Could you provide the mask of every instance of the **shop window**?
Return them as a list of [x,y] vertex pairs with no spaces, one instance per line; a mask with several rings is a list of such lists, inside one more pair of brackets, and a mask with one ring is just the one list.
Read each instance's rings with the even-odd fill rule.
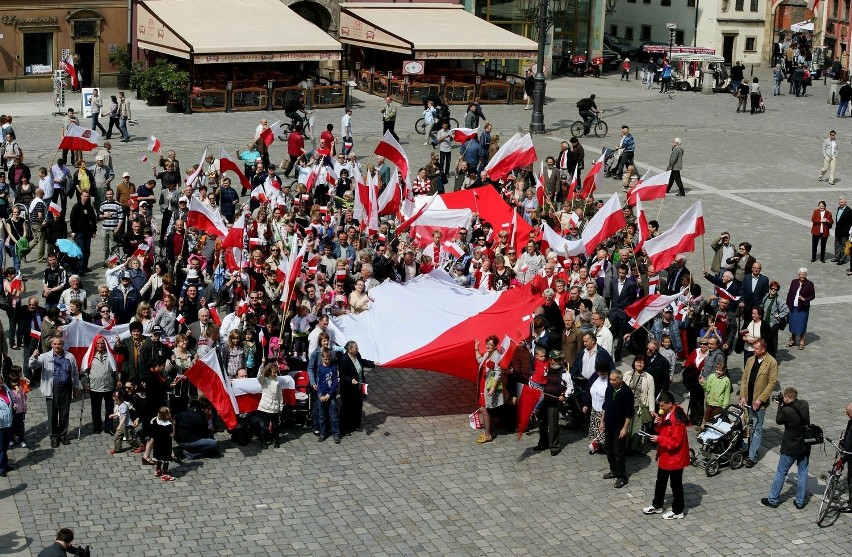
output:
[[53,33],[31,33],[25,32],[23,35],[23,49],[24,75],[52,74],[53,69],[53,41],[54,37]]
[[757,12],[758,10],[758,6],[759,0],[751,0],[750,3],[750,11],[753,12]]
[[89,39],[96,39],[98,36],[98,20],[72,20],[72,37],[74,40]]
[[756,38],[754,37],[747,37],[745,41],[745,51],[748,52],[752,52],[756,51]]
[[651,26],[647,25],[643,25],[641,26],[640,35],[640,40],[643,41],[650,41],[651,39]]
[[684,45],[685,37],[684,30],[676,30],[675,33],[675,43],[678,45]]
[[618,25],[615,25],[611,24],[610,27],[610,35],[614,37],[617,37],[618,35]]
[[634,28],[632,27],[625,27],[624,38],[627,40],[632,41],[634,38]]

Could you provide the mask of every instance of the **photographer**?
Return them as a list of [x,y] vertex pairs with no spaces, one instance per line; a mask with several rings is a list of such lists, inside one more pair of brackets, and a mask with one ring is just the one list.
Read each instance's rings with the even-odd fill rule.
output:
[[75,547],[71,543],[74,539],[74,535],[73,530],[66,528],[62,528],[57,531],[56,538],[53,544],[45,548],[39,552],[37,557],[64,557],[66,553],[74,555],[88,556],[90,553],[89,548]]
[[797,390],[792,387],[788,387],[771,399],[779,403],[776,418],[777,424],[785,426],[780,449],[780,457],[773,483],[768,496],[760,500],[762,505],[774,508],[780,506],[779,497],[787,474],[794,462],[797,466],[797,486],[794,504],[797,509],[802,510],[805,506],[810,446],[805,444],[805,427],[810,423],[808,402],[797,399]]

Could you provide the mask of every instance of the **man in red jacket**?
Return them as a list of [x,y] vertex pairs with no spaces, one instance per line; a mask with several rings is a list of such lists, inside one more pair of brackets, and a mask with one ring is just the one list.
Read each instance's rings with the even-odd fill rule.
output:
[[304,154],[304,138],[301,133],[302,129],[297,127],[292,130],[287,139],[288,143],[287,152],[290,158],[290,160],[284,172],[284,176],[289,178],[292,170],[298,158]]
[[[672,520],[684,518],[683,470],[690,464],[687,427],[689,422],[682,408],[674,403],[674,397],[670,391],[662,391],[659,396],[659,415],[654,422],[657,434],[649,437],[650,441],[657,443],[658,470],[654,497],[651,505],[643,509],[644,515],[661,514],[663,519]],[[663,505],[666,487],[670,480],[674,499],[671,510],[663,513]]]

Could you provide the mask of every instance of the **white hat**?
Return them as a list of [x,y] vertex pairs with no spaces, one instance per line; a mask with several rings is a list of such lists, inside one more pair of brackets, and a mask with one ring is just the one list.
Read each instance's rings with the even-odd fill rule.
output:
[[124,172],[122,175],[122,177],[130,177],[130,173],[128,172]]
[[185,196],[181,196],[178,201],[181,202],[189,203],[189,199]]
[[105,158],[101,155],[97,155],[96,157],[96,161],[103,161],[104,159]]
[[199,278],[198,271],[194,269],[190,269],[187,273],[187,278],[190,279],[195,279]]

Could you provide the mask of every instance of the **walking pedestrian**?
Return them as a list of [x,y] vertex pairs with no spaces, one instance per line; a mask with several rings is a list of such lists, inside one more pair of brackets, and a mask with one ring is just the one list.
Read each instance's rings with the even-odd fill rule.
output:
[[806,502],[809,458],[810,454],[810,446],[805,443],[805,427],[810,424],[809,407],[807,401],[798,399],[796,389],[792,387],[787,387],[778,401],[778,408],[776,416],[776,423],[784,426],[780,450],[780,456],[773,482],[767,497],[761,499],[761,505],[773,508],[779,507],[780,502],[779,498],[788,472],[795,461],[797,467],[797,484],[794,505],[799,510],[804,509]]
[[119,120],[118,128],[122,135],[121,142],[129,142],[130,138],[127,128],[128,121],[131,117],[129,102],[125,97],[125,92],[118,92],[119,100],[118,114]]
[[839,96],[839,104],[837,112],[837,117],[842,118],[846,117],[845,113],[852,98],[852,87],[847,79],[840,88],[838,92]]
[[835,226],[834,257],[831,261],[839,265],[844,265],[846,256],[845,251],[845,247],[850,237],[850,229],[852,229],[852,208],[847,207],[847,202],[845,196],[841,196],[838,200],[838,207],[834,218]]
[[829,137],[824,140],[823,145],[823,154],[824,160],[822,168],[818,175],[818,181],[823,181],[823,177],[827,171],[829,173],[828,180],[829,185],[834,185],[835,181],[835,171],[837,159],[838,149],[835,129],[829,132]]
[[[649,437],[649,441],[657,443],[657,457],[658,467],[654,497],[651,505],[643,509],[644,515],[661,514],[664,520],[684,519],[684,511],[683,471],[690,463],[687,427],[689,421],[683,409],[674,403],[674,397],[670,391],[662,391],[658,398],[660,410],[655,420],[656,434]],[[673,498],[671,511],[663,512],[663,506],[667,483],[671,484]]]
[[629,82],[630,63],[630,59],[627,57],[625,57],[621,64],[622,73],[620,80],[625,80]]
[[743,80],[738,86],[735,92],[735,95],[738,100],[737,108],[736,112],[738,113],[742,112],[745,113],[746,109],[746,102],[749,97],[750,89],[748,80]]
[[616,479],[614,488],[621,488],[628,483],[626,468],[626,456],[630,427],[634,411],[634,396],[629,387],[624,383],[622,373],[618,370],[613,370],[609,376],[609,384],[606,393],[602,411],[602,421],[605,439],[604,444],[610,469],[603,477],[603,479]]
[[672,149],[669,163],[667,168],[670,172],[666,193],[668,193],[675,182],[678,187],[678,192],[675,196],[685,196],[685,192],[681,176],[681,171],[683,167],[683,158],[684,152],[681,138],[676,137],[672,141]]
[[106,131],[103,126],[99,123],[99,119],[103,105],[103,100],[100,96],[97,88],[94,88],[90,99],[91,117],[92,124],[91,128],[92,130],[99,129],[102,134],[106,136]]
[[398,141],[400,140],[394,130],[397,113],[397,105],[393,103],[392,98],[389,96],[385,98],[386,106],[380,111],[382,115],[383,129],[382,133],[384,134],[389,131],[394,138]]
[[753,114],[758,110],[760,102],[761,94],[758,77],[754,77],[749,87],[750,105],[750,113]]

